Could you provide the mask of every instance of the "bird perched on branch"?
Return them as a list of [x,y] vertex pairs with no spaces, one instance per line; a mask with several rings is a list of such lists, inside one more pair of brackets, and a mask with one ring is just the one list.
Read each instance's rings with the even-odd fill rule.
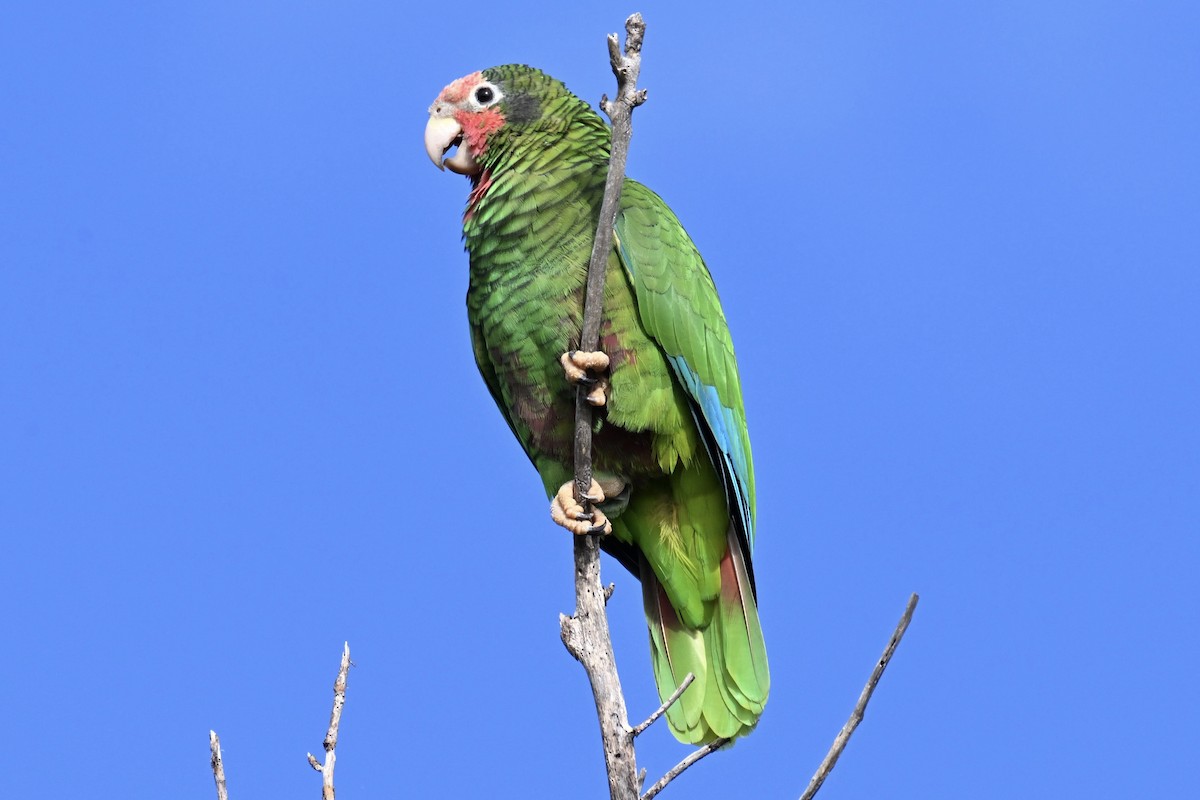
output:
[[[503,416],[542,477],[555,521],[577,534],[603,531],[602,547],[641,580],[658,693],[665,701],[690,671],[696,681],[666,713],[671,731],[682,741],[696,744],[743,735],[756,725],[769,694],[769,677],[751,562],[755,525],[754,475],[740,383],[731,339],[712,278],[695,246],[669,207],[654,192],[631,180],[624,181],[607,270],[599,352],[579,352],[586,274],[604,189],[611,139],[606,122],[558,81],[528,66],[508,65],[472,73],[445,86],[430,108],[424,143],[433,163],[469,177],[471,187],[463,219],[470,269],[467,306],[476,364]],[[587,512],[572,496],[574,396],[578,382],[590,386],[589,400],[595,407],[593,512]]]

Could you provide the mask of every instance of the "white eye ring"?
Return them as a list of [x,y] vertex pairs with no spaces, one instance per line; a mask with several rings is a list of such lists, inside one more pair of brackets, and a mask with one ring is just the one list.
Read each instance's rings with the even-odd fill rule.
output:
[[477,109],[481,109],[494,104],[502,99],[503,95],[499,89],[493,84],[487,82],[483,82],[476,86],[472,91],[469,100],[470,105]]

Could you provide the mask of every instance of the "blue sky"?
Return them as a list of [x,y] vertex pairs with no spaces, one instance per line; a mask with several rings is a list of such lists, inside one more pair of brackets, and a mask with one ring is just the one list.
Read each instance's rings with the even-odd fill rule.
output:
[[[849,710],[911,591],[923,597],[912,627],[822,798],[1179,797],[1196,793],[1200,588],[1200,369],[1200,13],[1192,3],[750,3],[709,11],[681,2],[555,10],[533,2],[401,10],[396,3],[37,3],[8,9],[0,37],[0,527],[6,544],[0,571],[8,602],[0,664],[14,796],[213,797],[206,732],[222,734],[232,798],[315,795],[319,781],[303,758],[321,745],[342,640],[355,654],[336,777],[344,796],[605,796],[598,738],[584,675],[558,642],[557,614],[573,606],[569,536],[550,525],[538,482],[474,372],[465,323],[466,258],[458,234],[467,183],[431,168],[420,144],[427,106],[448,81],[482,67],[520,60],[546,69],[590,102],[613,90],[602,37],[639,9],[650,23],[629,173],[661,193],[688,227],[715,275],[739,351],[760,488],[757,578],[774,695],[755,734],[679,779],[671,797],[797,797]],[[610,562],[617,655],[634,717],[655,706],[637,584]],[[653,780],[688,751],[659,729],[644,736],[638,754]]]

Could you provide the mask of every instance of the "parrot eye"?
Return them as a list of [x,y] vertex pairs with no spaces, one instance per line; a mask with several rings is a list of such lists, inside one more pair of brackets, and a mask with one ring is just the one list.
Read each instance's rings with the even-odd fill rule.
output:
[[490,83],[481,83],[474,90],[471,96],[471,104],[477,109],[481,109],[491,105],[503,99],[503,94],[498,87]]

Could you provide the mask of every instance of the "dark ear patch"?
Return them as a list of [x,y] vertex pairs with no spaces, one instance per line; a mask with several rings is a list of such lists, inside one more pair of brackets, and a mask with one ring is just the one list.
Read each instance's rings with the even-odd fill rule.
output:
[[518,124],[531,122],[537,119],[541,113],[540,104],[535,96],[527,94],[517,94],[506,98],[506,110],[505,117],[508,122]]

